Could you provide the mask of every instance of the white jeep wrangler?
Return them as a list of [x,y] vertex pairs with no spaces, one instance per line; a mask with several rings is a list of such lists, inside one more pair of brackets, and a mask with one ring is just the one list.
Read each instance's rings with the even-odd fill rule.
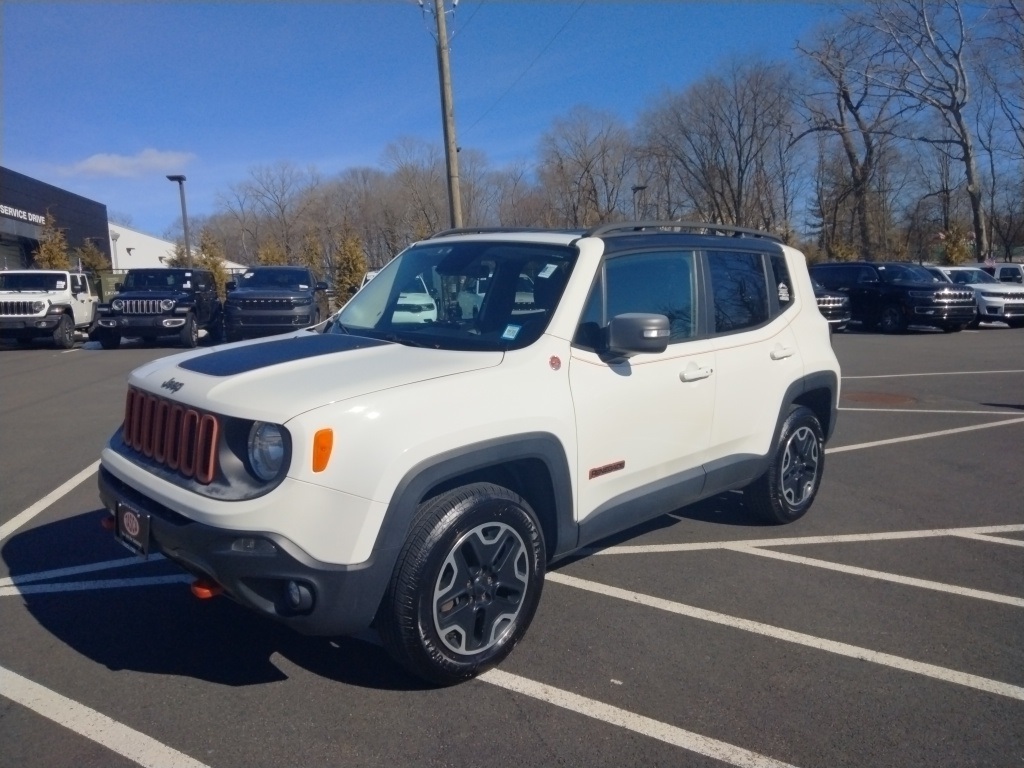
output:
[[[503,660],[526,631],[538,605],[547,564],[641,522],[725,491],[741,489],[750,512],[773,524],[796,520],[810,508],[822,479],[825,442],[835,426],[840,372],[802,254],[764,233],[715,225],[642,222],[603,226],[587,232],[465,230],[445,232],[405,249],[335,315],[326,330],[199,350],[155,361],[131,373],[124,422],[102,452],[99,491],[119,540],[140,553],[161,552],[198,578],[192,589],[200,596],[220,593],[306,633],[343,636],[375,626],[391,654],[413,673],[441,685],[465,679]],[[402,309],[402,288],[419,278],[436,302],[437,318],[427,324]],[[477,312],[467,316],[458,299],[468,280],[490,276]],[[533,284],[528,302],[521,289],[523,275]]]
[[55,270],[13,270],[0,272],[0,338],[16,339],[20,344],[30,344],[33,338],[48,337],[60,348],[71,349],[76,339],[76,331],[83,341],[94,324],[98,299],[92,292],[87,276],[83,273]]

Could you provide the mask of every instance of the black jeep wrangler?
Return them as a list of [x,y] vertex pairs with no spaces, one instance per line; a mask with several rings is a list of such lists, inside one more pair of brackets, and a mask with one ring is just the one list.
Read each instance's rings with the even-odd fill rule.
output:
[[228,341],[287,332],[318,324],[329,315],[329,306],[326,283],[317,281],[309,269],[295,266],[256,266],[247,270],[236,279],[227,283],[227,296],[225,304],[225,333]]
[[116,285],[116,293],[109,303],[99,305],[96,336],[105,350],[118,348],[122,336],[138,337],[147,342],[155,341],[158,337],[177,336],[180,345],[191,348],[197,346],[200,330],[205,330],[210,341],[216,343],[222,339],[223,311],[212,272],[207,270],[188,268],[148,268],[129,270],[123,282]]

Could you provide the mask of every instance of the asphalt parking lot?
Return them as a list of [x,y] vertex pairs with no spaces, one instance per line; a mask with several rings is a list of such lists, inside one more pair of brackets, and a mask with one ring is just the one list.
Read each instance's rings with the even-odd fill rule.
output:
[[185,577],[164,561],[134,559],[101,529],[95,470],[100,447],[121,419],[126,373],[144,362],[178,350],[127,344],[119,350],[0,347],[0,766],[439,766],[1024,766],[1024,331],[988,324],[956,335],[923,331],[892,337],[853,332],[833,337],[843,371],[842,413],[827,452],[824,485],[809,516],[788,527],[765,527],[746,513],[739,494],[726,495],[654,521],[550,572],[538,614],[526,638],[501,667],[454,689],[429,689],[395,668],[372,637],[330,640],[298,636],[221,599],[199,602],[190,595]]

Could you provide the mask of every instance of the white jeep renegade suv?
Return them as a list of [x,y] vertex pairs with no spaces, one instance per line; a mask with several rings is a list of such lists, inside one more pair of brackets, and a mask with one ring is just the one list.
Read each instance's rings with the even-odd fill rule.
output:
[[[835,425],[840,373],[802,254],[764,233],[715,225],[644,222],[603,226],[586,232],[467,230],[445,232],[407,248],[357,293],[323,330],[188,352],[144,365],[130,376],[124,421],[102,453],[99,491],[120,540],[140,553],[160,552],[196,576],[195,593],[224,595],[306,633],[341,636],[376,626],[389,652],[412,673],[442,685],[466,679],[502,660],[526,632],[539,601],[547,564],[613,534],[711,495],[742,488],[748,510],[770,523],[792,522],[809,510],[822,478],[825,442]],[[425,323],[402,307],[402,288],[421,278],[436,305],[436,319]],[[459,304],[460,291],[483,275],[489,278],[477,312],[467,314]],[[524,275],[533,283],[528,302],[520,289]]]

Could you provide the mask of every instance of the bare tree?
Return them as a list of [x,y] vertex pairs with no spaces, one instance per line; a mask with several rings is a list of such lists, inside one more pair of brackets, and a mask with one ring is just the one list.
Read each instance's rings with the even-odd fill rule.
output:
[[989,253],[982,187],[969,111],[973,97],[969,56],[968,24],[962,0],[865,0],[867,11],[850,14],[850,21],[872,34],[875,41],[872,60],[880,63],[868,75],[873,82],[890,90],[919,112],[918,131],[912,138],[938,148],[962,165],[965,178],[965,190],[970,202],[976,251],[979,255]]
[[582,227],[623,218],[628,205],[633,204],[627,193],[635,164],[635,155],[629,130],[613,114],[579,106],[574,108],[564,117],[555,120],[554,125],[541,139],[539,176],[545,192],[549,197],[559,220],[556,225]]
[[788,157],[778,152],[779,136],[789,138],[794,127],[788,74],[781,65],[764,62],[741,63],[734,62],[720,75],[709,76],[679,94],[669,96],[642,118],[641,131],[646,152],[668,163],[672,176],[670,185],[675,191],[661,191],[663,197],[676,196],[676,208],[687,209],[705,220],[742,226],[765,226],[772,230],[789,231],[789,222],[776,220],[780,207],[757,197],[769,190],[778,191]]
[[836,29],[823,32],[813,48],[797,47],[814,68],[807,93],[800,99],[808,124],[798,138],[815,133],[825,133],[836,137],[847,163],[849,191],[857,226],[857,251],[862,258],[869,258],[879,247],[878,233],[874,231],[870,195],[883,143],[901,117],[894,90],[877,85],[876,68],[883,64],[874,54],[867,32],[860,25],[847,23]]

